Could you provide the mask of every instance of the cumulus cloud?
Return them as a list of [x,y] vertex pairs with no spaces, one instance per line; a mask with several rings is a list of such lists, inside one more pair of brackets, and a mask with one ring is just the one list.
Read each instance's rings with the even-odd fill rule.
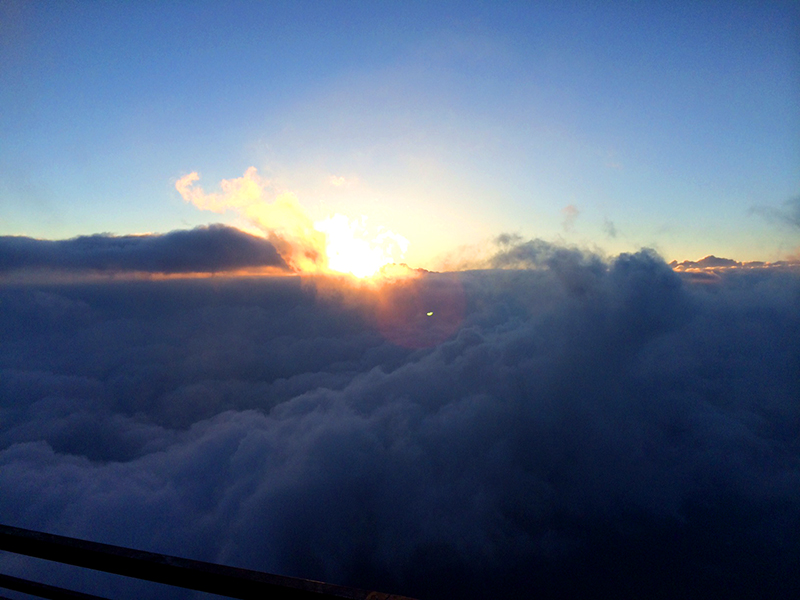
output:
[[[7,524],[190,557],[426,598],[547,597],[792,597],[800,590],[796,567],[800,554],[800,449],[796,443],[800,420],[800,276],[791,270],[723,270],[712,285],[695,286],[649,250],[605,260],[595,255],[538,241],[503,235],[489,270],[425,275],[381,289],[312,285],[297,278],[144,281],[0,288],[0,510]],[[42,567],[2,556],[3,572],[49,576]],[[91,593],[107,593],[111,584],[88,575],[81,585]],[[136,590],[138,597],[158,597],[158,592]]]
[[114,236],[101,234],[56,241],[42,240],[19,236],[0,236],[0,274],[30,270],[126,272],[140,272],[169,274],[180,273],[229,271],[246,268],[273,267],[286,270],[287,266],[270,241],[224,225],[211,225],[188,230],[179,230],[164,234]]
[[200,209],[220,213],[230,210],[242,215],[266,234],[268,238],[276,247],[286,262],[298,271],[314,271],[325,262],[325,234],[316,229],[313,222],[294,194],[285,191],[279,192],[272,185],[270,181],[261,177],[255,167],[249,167],[242,177],[220,181],[220,192],[206,193],[197,183],[200,177],[196,171],[177,179],[175,186],[185,201],[191,203]]
[[[408,246],[408,239],[381,226],[367,228],[367,216],[356,219],[337,213],[313,222],[294,194],[286,191],[279,192],[269,180],[262,178],[254,167],[249,167],[242,177],[220,181],[220,192],[206,193],[197,183],[199,176],[195,171],[177,180],[175,186],[184,199],[202,210],[217,212],[235,211],[244,217],[273,243],[283,259],[294,271],[308,274],[338,272],[363,277],[374,275],[382,268],[392,264],[400,264]],[[342,176],[331,176],[330,183],[336,187],[346,187],[357,183],[357,178],[347,179]]]

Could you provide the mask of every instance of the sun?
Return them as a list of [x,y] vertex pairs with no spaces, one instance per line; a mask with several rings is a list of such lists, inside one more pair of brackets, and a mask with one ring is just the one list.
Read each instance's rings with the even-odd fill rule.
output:
[[[279,190],[272,182],[261,177],[255,167],[249,167],[242,177],[220,181],[221,192],[207,194],[196,182],[200,179],[197,172],[188,173],[176,181],[175,187],[184,199],[201,209],[220,213],[232,210],[244,217],[260,234],[280,242],[280,253],[288,265],[297,273],[322,273],[344,274],[361,279],[374,277],[380,274],[382,278],[399,278],[404,269],[392,269],[391,264],[400,267],[409,243],[406,238],[383,227],[368,227],[365,215],[355,220],[339,213],[314,223],[293,193]],[[340,185],[340,178],[336,178],[333,184]]]
[[370,230],[366,224],[366,217],[354,220],[337,213],[331,217],[314,223],[314,228],[326,235],[327,270],[339,273],[348,274],[358,278],[365,278],[373,276],[380,272],[385,266],[401,262],[408,247],[408,240],[402,236],[381,227],[376,230]]

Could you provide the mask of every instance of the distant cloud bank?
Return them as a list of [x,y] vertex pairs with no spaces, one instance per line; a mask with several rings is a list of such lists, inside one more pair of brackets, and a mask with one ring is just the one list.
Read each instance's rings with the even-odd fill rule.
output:
[[696,281],[713,280],[721,273],[730,270],[783,270],[800,271],[800,260],[791,257],[787,260],[776,261],[772,262],[756,261],[739,262],[733,259],[721,258],[711,255],[696,261],[686,260],[679,262],[674,260],[668,264],[676,271]]
[[0,236],[0,275],[21,271],[42,270],[73,272],[97,271],[102,272],[137,272],[165,274],[223,272],[246,268],[269,267],[289,269],[270,241],[224,225],[213,225],[189,230],[181,230],[163,234],[130,235],[120,236],[101,234],[54,241],[42,240],[19,236]]
[[[348,286],[325,278],[227,278],[0,286],[0,513],[7,524],[228,564],[427,598],[545,597],[550,598],[790,598],[800,594],[800,401],[800,275],[796,270],[721,268],[709,284],[699,286],[649,251],[609,259],[544,242],[502,235],[488,270],[424,275],[383,288]],[[133,583],[124,587],[92,572],[82,577],[2,555],[0,572],[68,584],[102,596],[145,599],[164,597],[164,591]],[[122,264],[110,238],[99,237],[97,252],[80,251],[77,240],[58,246],[22,241],[88,269]],[[189,238],[234,236],[256,263],[274,257],[267,243],[220,228],[187,232]],[[151,248],[148,260],[125,258],[138,269],[176,269],[210,263],[184,249],[182,262],[165,267]],[[181,244],[170,233],[134,244]],[[732,266],[724,260],[708,258],[703,265]]]

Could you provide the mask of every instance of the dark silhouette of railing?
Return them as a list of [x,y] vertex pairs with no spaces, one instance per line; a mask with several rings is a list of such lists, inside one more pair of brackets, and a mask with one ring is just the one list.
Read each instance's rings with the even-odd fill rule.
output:
[[[366,600],[412,600],[407,597],[346,587],[309,580],[283,576],[98,543],[8,526],[0,525],[0,550],[76,566],[234,598],[247,599],[312,600],[335,599]],[[0,587],[54,600],[105,600],[99,597],[0,574]]]

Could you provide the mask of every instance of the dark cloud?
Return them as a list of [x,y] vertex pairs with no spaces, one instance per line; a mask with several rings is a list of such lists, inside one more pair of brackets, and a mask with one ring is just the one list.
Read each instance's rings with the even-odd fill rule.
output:
[[[429,598],[544,597],[794,597],[800,590],[800,445],[800,276],[793,270],[721,270],[708,285],[691,285],[649,250],[608,261],[579,250],[505,236],[489,270],[422,276],[382,291],[321,285],[294,278],[132,281],[63,285],[21,285],[0,287],[0,513],[7,524],[258,569]],[[0,570],[13,574],[35,574],[62,584],[60,573],[3,555]],[[89,592],[126,597],[114,584],[90,574],[79,583]],[[128,597],[158,597],[158,592],[133,587]]]
[[253,267],[276,267],[287,270],[286,265],[271,242],[224,225],[213,225],[190,230],[179,230],[164,234],[113,236],[102,234],[52,241],[15,236],[0,236],[0,274],[18,271],[41,269],[60,271],[142,272],[166,274],[202,272],[221,272]]

